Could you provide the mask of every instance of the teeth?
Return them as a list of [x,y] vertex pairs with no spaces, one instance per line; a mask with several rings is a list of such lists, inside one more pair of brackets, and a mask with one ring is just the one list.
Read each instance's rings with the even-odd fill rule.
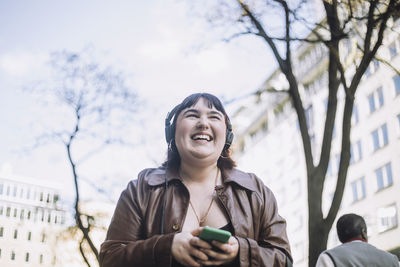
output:
[[211,139],[211,137],[207,135],[194,135],[192,139],[197,140],[205,140],[210,141]]

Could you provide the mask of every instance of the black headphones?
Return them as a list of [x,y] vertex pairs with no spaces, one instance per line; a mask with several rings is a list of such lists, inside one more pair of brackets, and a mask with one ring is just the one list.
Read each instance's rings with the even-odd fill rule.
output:
[[[180,105],[176,105],[168,114],[165,120],[165,133],[166,141],[169,145],[172,140],[173,140],[175,133],[175,123],[171,122],[177,111],[180,107]],[[224,150],[227,150],[231,145],[233,141],[234,135],[232,130],[232,126],[230,122],[229,117],[226,116],[227,120],[227,125],[226,138],[225,143]]]

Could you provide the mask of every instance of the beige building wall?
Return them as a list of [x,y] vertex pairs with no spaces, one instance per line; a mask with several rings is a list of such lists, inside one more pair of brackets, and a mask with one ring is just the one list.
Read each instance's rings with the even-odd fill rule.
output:
[[[389,251],[400,247],[399,209],[400,205],[400,77],[389,67],[381,63],[373,62],[359,87],[356,97],[351,138],[353,150],[343,201],[338,216],[351,212],[365,216],[369,229],[369,242],[379,248]],[[297,117],[284,93],[264,93],[259,96],[254,96],[245,100],[232,117],[235,132],[234,155],[241,169],[254,172],[272,189],[277,199],[280,212],[287,220],[289,238],[296,266],[308,266],[308,231],[306,175],[303,149],[297,123]],[[313,151],[315,162],[319,158],[327,97],[326,50],[320,46],[305,45],[296,50],[294,62],[296,75],[302,83],[300,87],[309,124],[309,131],[312,137]],[[341,142],[341,124],[342,114],[338,112],[335,127],[330,166],[324,190],[323,203],[325,214],[328,210],[336,181],[338,158]],[[394,66],[400,69],[400,39],[398,34],[393,33],[385,37],[384,45],[379,52],[379,56],[388,60]],[[262,88],[284,89],[287,85],[278,69],[266,81]],[[340,243],[333,228],[328,243],[328,249]],[[343,89],[339,89],[339,111],[343,109]],[[351,58],[353,51],[352,42],[347,42],[348,57]],[[375,110],[371,112],[370,107],[371,98],[374,98]],[[374,149],[374,139],[379,148]],[[351,66],[347,72],[352,72]]]
[[59,194],[57,189],[39,183],[31,179],[12,176],[0,176],[0,266],[10,267],[15,266],[57,266],[57,254],[54,250],[56,243],[56,237],[59,231],[64,227],[65,217],[65,212],[61,207],[59,203]]

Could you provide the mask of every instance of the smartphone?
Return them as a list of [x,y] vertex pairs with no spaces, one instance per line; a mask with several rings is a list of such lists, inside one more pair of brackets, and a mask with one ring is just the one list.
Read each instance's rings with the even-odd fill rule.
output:
[[231,235],[232,234],[228,231],[223,230],[206,226],[206,228],[205,226],[198,237],[206,241],[210,242],[213,240],[219,241],[219,242],[223,243],[227,243]]

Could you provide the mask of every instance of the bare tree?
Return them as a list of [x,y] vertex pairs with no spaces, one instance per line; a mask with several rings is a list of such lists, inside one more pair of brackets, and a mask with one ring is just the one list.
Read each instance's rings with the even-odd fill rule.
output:
[[[307,176],[309,224],[308,228],[309,244],[309,266],[315,266],[319,254],[326,249],[329,232],[336,217],[342,200],[350,158],[350,142],[351,120],[356,92],[362,78],[370,63],[377,55],[378,51],[382,44],[385,32],[390,30],[389,24],[396,20],[400,11],[400,4],[398,0],[321,0],[311,1],[301,0],[295,1],[273,0],[268,1],[240,0],[222,0],[209,9],[209,20],[216,26],[223,26],[225,29],[223,38],[227,41],[240,36],[247,35],[258,36],[269,47],[288,83],[287,91],[298,118],[306,165]],[[328,77],[328,101],[322,143],[318,160],[313,160],[318,156],[313,153],[302,96],[299,87],[302,77],[296,77],[296,71],[293,65],[293,52],[301,43],[318,44],[323,44],[328,52],[329,61],[327,69]],[[322,209],[322,196],[331,152],[333,128],[338,108],[338,91],[344,89],[345,97],[342,122],[342,135],[340,161],[337,182],[332,203],[326,217]],[[350,38],[356,41],[358,52],[351,65],[346,64],[342,43]],[[319,2],[326,15],[319,22],[313,14],[314,10],[312,5]]]
[[56,52],[51,55],[50,65],[52,72],[52,80],[39,83],[33,90],[45,98],[49,97],[57,101],[66,114],[62,119],[62,128],[57,130],[55,126],[37,140],[57,141],[65,147],[65,157],[69,164],[74,183],[75,195],[74,207],[75,227],[80,231],[79,250],[86,265],[90,267],[94,263],[89,258],[95,258],[99,263],[99,255],[98,250],[90,235],[91,231],[95,225],[95,215],[86,214],[81,205],[80,181],[84,178],[79,168],[87,159],[91,158],[107,146],[111,144],[124,142],[124,138],[119,134],[136,109],[137,97],[131,88],[127,87],[123,73],[117,72],[112,67],[104,67],[93,59],[91,50],[84,50],[83,52],[77,53],[66,51]]

